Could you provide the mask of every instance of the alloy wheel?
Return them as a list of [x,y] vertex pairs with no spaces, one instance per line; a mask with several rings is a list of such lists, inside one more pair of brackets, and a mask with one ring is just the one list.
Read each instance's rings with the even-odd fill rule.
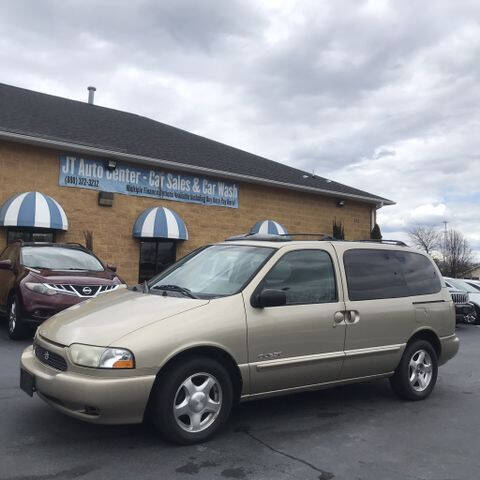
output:
[[413,354],[409,363],[409,378],[410,384],[415,391],[422,392],[427,389],[431,382],[433,374],[432,361],[430,354],[425,349],[420,349]]
[[10,307],[9,318],[9,332],[12,333],[14,332],[16,327],[17,321],[16,307],[16,303],[15,300],[13,300]]
[[222,405],[222,390],[219,382],[212,374],[201,372],[203,373],[195,373],[182,382],[175,395],[173,405],[173,412],[177,425],[186,432],[192,433],[196,433],[204,431],[214,423],[220,412]]

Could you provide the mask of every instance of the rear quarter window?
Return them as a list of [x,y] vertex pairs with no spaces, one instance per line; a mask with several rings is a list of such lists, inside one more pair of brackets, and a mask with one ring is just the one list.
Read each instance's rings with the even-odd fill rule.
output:
[[371,249],[352,249],[345,252],[343,257],[347,281],[349,300],[364,300],[394,298],[438,293],[441,289],[441,284],[438,274],[431,261],[422,254],[397,250]]

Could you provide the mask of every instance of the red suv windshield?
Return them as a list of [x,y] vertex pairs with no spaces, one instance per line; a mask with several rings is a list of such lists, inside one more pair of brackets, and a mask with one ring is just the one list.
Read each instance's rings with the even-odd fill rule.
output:
[[22,264],[27,267],[34,268],[44,268],[54,270],[77,270],[100,271],[104,271],[103,266],[96,257],[82,250],[73,248],[46,246],[26,246],[21,249],[22,260]]

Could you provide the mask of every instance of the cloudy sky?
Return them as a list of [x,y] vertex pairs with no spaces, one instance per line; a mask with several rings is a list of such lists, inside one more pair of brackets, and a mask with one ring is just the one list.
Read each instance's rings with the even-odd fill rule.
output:
[[431,2],[374,0],[284,0],[132,0],[128,1],[72,0],[19,0],[3,3],[0,19],[0,82],[81,100],[87,99],[86,85],[96,85],[96,104],[141,114],[394,200],[398,205],[383,208],[378,215],[384,237],[403,238],[405,230],[415,223],[430,224],[443,228],[444,219],[467,236],[480,259],[480,3],[476,0],[436,0]]

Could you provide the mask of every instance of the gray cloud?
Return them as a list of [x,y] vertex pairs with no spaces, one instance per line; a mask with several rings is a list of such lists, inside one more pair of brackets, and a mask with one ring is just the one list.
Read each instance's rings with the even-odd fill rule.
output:
[[467,233],[473,245],[480,245],[479,193],[480,139],[476,134],[480,123],[480,57],[480,5],[474,0],[428,2],[371,0],[341,0],[265,1],[181,0],[160,2],[141,0],[127,2],[83,0],[46,1],[20,0],[4,4],[0,21],[0,62],[4,66],[0,81],[82,100],[86,99],[86,85],[96,84],[98,104],[142,114],[295,166],[397,200],[398,205],[380,210],[379,218],[385,231],[400,235],[414,222],[439,223],[446,217],[451,225]]

